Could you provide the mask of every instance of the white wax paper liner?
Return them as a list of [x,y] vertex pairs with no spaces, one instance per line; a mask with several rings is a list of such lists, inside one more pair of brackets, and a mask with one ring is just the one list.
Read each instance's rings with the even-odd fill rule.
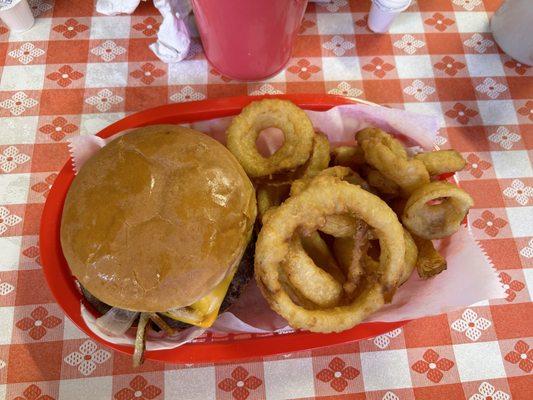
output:
[[[447,258],[448,270],[428,280],[421,280],[415,272],[407,282],[398,289],[392,302],[368,318],[367,322],[391,322],[435,315],[488,299],[505,297],[505,292],[492,265],[470,234],[467,227],[462,228],[453,236],[438,243],[439,251]],[[400,137],[409,145],[417,144],[427,150],[431,150],[438,127],[437,118],[415,114],[402,110],[358,104],[338,106],[324,112],[306,111],[316,129],[326,133],[333,146],[354,141],[354,132],[368,126],[377,126]],[[241,333],[267,333],[277,331],[291,331],[285,320],[271,310],[259,292],[254,282],[250,282],[238,302],[230,310],[221,314],[210,330],[214,332]],[[72,138],[69,144],[75,170],[79,170],[87,159],[115,137],[104,139],[94,136],[81,136]],[[152,350],[175,348],[201,335],[205,330],[197,328],[190,328],[172,337],[165,337],[159,334],[150,334],[147,343],[147,349]],[[186,125],[210,135],[223,142],[225,130],[232,118],[225,117]],[[108,337],[94,323],[94,317],[81,305],[83,319],[92,331],[109,342],[120,344],[133,344],[134,335],[131,331],[120,337]],[[271,150],[279,138],[267,139],[264,144]]]

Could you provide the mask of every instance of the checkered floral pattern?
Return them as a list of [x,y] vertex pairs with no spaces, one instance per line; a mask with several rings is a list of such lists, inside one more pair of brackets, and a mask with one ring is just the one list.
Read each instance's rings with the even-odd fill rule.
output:
[[338,357],[334,357],[330,362],[327,367],[318,372],[316,376],[318,380],[329,384],[331,388],[338,392],[343,392],[348,385],[348,381],[356,378],[360,373],[358,370],[351,366],[347,366],[345,361]]
[[111,353],[102,349],[98,349],[96,344],[89,340],[87,340],[79,346],[78,350],[70,353],[64,358],[64,362],[69,365],[77,368],[80,373],[85,376],[91,375],[96,369],[99,364],[103,364],[105,362],[111,357]]
[[[371,34],[366,23],[371,0],[337,0],[308,6],[288,66],[276,76],[263,82],[241,83],[220,74],[207,63],[198,38],[194,38],[190,56],[180,64],[166,66],[147,48],[155,39],[162,18],[147,1],[132,15],[104,16],[94,12],[95,1],[28,0],[37,20],[34,28],[24,33],[11,33],[0,22],[0,399],[79,399],[82,393],[95,399],[274,399],[335,397],[378,400],[433,399],[507,400],[532,398],[533,335],[531,298],[533,291],[533,175],[531,159],[533,152],[533,69],[504,54],[491,35],[488,22],[502,0],[416,0],[396,21],[387,35]],[[131,358],[101,346],[81,333],[62,313],[47,290],[41,269],[38,238],[40,217],[45,199],[60,169],[68,159],[67,140],[74,135],[91,134],[130,113],[171,102],[187,102],[218,97],[302,92],[328,93],[364,99],[390,106],[438,116],[442,122],[436,144],[442,148],[455,148],[464,155],[468,165],[458,176],[461,185],[476,199],[470,217],[471,231],[491,260],[507,292],[507,299],[483,302],[449,313],[413,321],[400,329],[363,341],[295,353],[216,365],[166,365],[147,361],[138,371],[131,368]],[[210,335],[206,340],[227,341],[226,335]]]
[[1,102],[0,103],[0,107],[1,107],[9,111],[12,115],[17,116],[24,113],[27,109],[35,107],[38,103],[38,101],[30,97],[26,93],[19,91],[11,96],[11,97]]
[[466,309],[461,316],[461,318],[454,321],[451,325],[452,329],[458,332],[464,333],[466,337],[472,341],[477,341],[481,336],[483,331],[484,331],[491,326],[491,322],[485,318],[479,317],[477,313],[470,309]]
[[28,64],[32,62],[35,57],[41,56],[45,54],[44,50],[37,47],[32,43],[23,43],[19,48],[12,50],[8,53],[9,56],[17,59],[20,63],[24,64]]
[[128,387],[123,388],[114,395],[114,400],[125,400],[142,399],[146,400],[153,399],[157,398],[162,392],[160,388],[154,385],[150,385],[146,379],[142,375],[138,375],[130,381]]
[[46,335],[48,329],[56,328],[62,321],[57,317],[53,315],[50,315],[47,309],[41,306],[39,306],[31,312],[29,317],[25,317],[16,322],[16,327],[23,331],[27,331],[30,337],[35,340],[38,340],[42,338]]

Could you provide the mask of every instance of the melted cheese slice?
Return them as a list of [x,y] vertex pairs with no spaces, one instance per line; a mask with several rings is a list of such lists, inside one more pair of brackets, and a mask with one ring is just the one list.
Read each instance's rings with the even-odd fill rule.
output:
[[235,274],[236,269],[225,278],[208,294],[196,302],[186,307],[169,310],[163,313],[162,314],[168,317],[182,322],[201,327],[206,328],[210,327],[215,321],[217,317],[222,303],[228,290],[230,284]]

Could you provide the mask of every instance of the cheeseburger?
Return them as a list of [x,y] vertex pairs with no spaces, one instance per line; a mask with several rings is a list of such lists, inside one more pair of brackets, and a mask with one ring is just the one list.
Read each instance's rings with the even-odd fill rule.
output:
[[131,322],[140,315],[139,326],[150,318],[163,329],[196,326],[205,328],[211,326],[220,312],[234,301],[253,273],[251,237],[256,216],[256,200],[253,186],[242,167],[230,152],[219,142],[200,132],[174,125],[157,125],[134,130],[110,142],[85,163],[73,181],[66,198],[61,222],[61,243],[64,255],[86,298],[102,314],[111,309],[132,317]]

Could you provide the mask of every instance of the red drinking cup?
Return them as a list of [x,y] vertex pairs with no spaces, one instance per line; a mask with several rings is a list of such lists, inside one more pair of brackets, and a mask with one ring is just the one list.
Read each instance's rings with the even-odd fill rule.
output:
[[289,61],[295,37],[299,28],[308,0],[191,0],[205,53],[209,62],[222,74],[238,80],[249,81],[262,80],[278,73]]

